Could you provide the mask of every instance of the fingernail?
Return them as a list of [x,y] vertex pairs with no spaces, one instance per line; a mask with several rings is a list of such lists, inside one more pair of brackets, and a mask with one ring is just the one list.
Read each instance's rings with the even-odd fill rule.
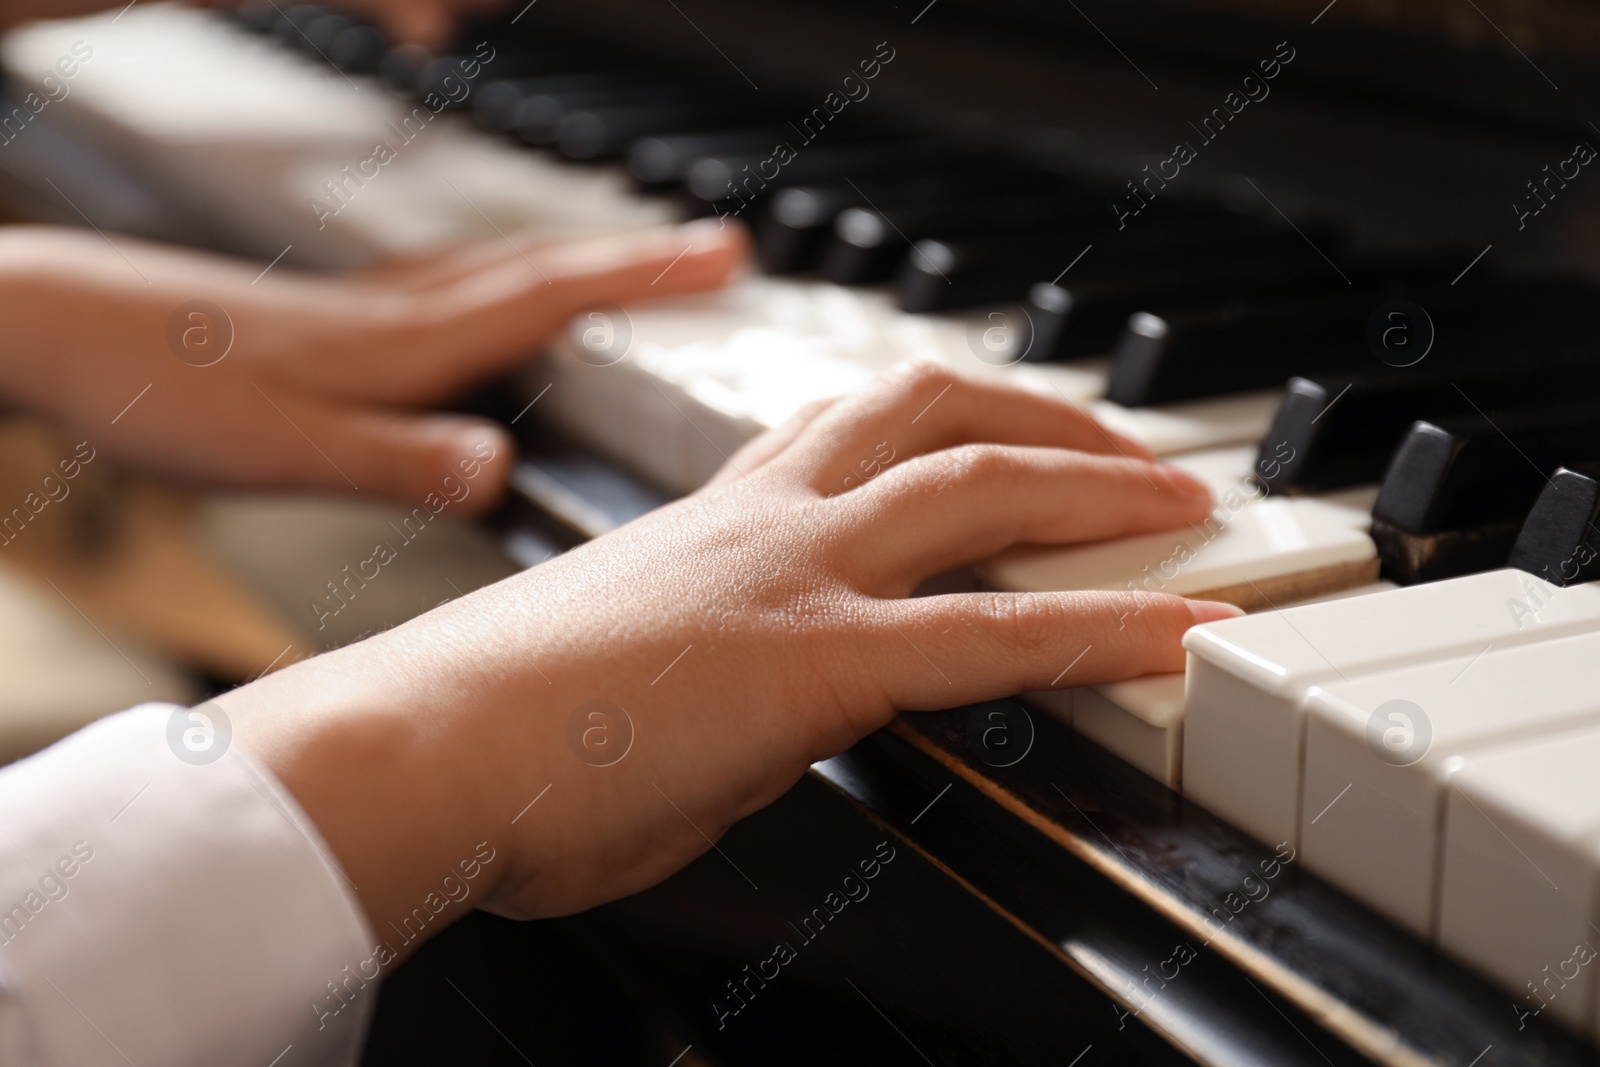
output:
[[1191,625],[1197,625],[1241,616],[1246,613],[1237,606],[1223,602],[1191,600],[1187,603],[1191,616]]
[[1187,498],[1209,501],[1211,497],[1211,491],[1205,483],[1179,468],[1168,464],[1156,464],[1156,469],[1160,477],[1164,479],[1172,490]]
[[466,417],[441,416],[437,419],[432,428],[448,466],[453,467],[487,463],[507,455],[513,446],[512,439],[500,425]]

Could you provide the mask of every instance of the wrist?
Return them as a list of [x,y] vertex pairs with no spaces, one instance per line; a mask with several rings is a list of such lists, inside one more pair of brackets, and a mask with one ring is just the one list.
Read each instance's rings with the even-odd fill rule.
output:
[[510,867],[509,849],[485,830],[483,789],[468,767],[458,767],[463,747],[440,734],[439,716],[406,712],[401,705],[415,703],[402,678],[370,679],[361,658],[335,652],[245,686],[216,701],[231,718],[235,740],[276,776],[317,826],[353,890],[379,942],[391,960],[404,958],[413,948],[494,894]]

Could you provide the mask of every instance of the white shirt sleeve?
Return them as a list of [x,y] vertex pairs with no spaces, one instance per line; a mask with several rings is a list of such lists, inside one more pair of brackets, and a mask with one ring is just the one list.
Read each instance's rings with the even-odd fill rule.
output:
[[339,1067],[355,1063],[377,991],[372,934],[345,877],[312,822],[269,772],[229,744],[232,730],[214,703],[193,710],[149,704],[107,718],[0,772],[0,1063],[31,1067],[181,1067],[235,1063],[274,1067]]

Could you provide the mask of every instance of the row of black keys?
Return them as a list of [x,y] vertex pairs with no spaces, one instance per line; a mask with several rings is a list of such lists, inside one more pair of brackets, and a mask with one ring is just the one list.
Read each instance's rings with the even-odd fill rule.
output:
[[[1215,202],[1164,194],[1120,227],[1110,207],[1117,192],[1100,181],[1049,163],[960,149],[942,140],[876,126],[845,114],[819,132],[804,124],[815,109],[715,74],[671,68],[566,41],[507,38],[503,26],[486,29],[496,57],[485,66],[472,53],[431,57],[413,48],[375,48],[372,28],[310,4],[281,9],[265,0],[265,7],[244,9],[255,26],[352,69],[378,70],[405,92],[459,100],[465,71],[474,72],[478,89],[466,99],[483,126],[584,159],[625,155],[641,187],[672,192],[695,212],[737,214],[753,222],[764,267],[778,273],[813,271],[842,285],[894,281],[902,308],[923,313],[1027,298],[1007,359],[1058,360],[1114,353],[1108,398],[1131,407],[1276,386],[1290,374],[1357,368],[1375,359],[1363,339],[1373,311],[1391,297],[1409,296],[1435,315],[1451,359],[1483,358],[1507,338],[1488,309],[1531,291],[1498,288],[1481,265],[1463,287],[1445,283],[1470,257],[1457,253],[1365,262],[1350,254],[1330,225],[1292,227]],[[1570,344],[1597,323],[1589,290],[1553,287],[1538,317],[1518,326],[1517,345]],[[773,163],[777,142],[801,145],[792,161]]]
[[1561,585],[1600,577],[1600,366],[1554,359],[1529,366],[1472,369],[1464,373],[1414,367],[1411,373],[1293,378],[1257,459],[1256,479],[1279,494],[1319,492],[1381,482],[1371,525],[1387,577],[1406,585],[1511,565]]
[[[755,211],[760,257],[772,272],[814,271],[844,285],[893,280],[907,310],[932,311],[1009,299],[1052,270],[1056,281],[1032,284],[1024,327],[1012,333],[1018,359],[1069,359],[1114,350],[1109,399],[1132,406],[1231,393],[1280,383],[1288,372],[1355,376],[1294,379],[1261,453],[1261,479],[1277,492],[1329,490],[1383,479],[1373,525],[1390,576],[1405,582],[1439,578],[1514,561],[1556,582],[1595,575],[1593,464],[1600,464],[1600,417],[1590,417],[1582,398],[1600,398],[1600,373],[1585,366],[1597,323],[1592,289],[1585,285],[1491,282],[1481,268],[1470,288],[1441,281],[1463,259],[1443,255],[1332,267],[1314,251],[1344,253],[1337,233],[1326,225],[1298,231],[1201,201],[1166,196],[1120,231],[1112,227],[1104,185],[1052,165],[960,151],[940,141],[851,121],[829,126],[827,142],[799,152],[771,181],[749,181],[776,142],[795,141],[775,116],[805,114],[793,100],[755,101],[744,86],[716,75],[668,68],[562,41],[509,40],[494,26],[494,73],[471,102],[479,124],[580,160],[624,156],[641,188],[674,191],[694,213]],[[282,9],[269,3],[241,17],[352,72],[380,72],[402,92],[456,99],[470,58],[386,48],[372,27],[311,4]],[[1380,368],[1364,341],[1375,308],[1403,293],[1437,317],[1439,355],[1406,370]],[[1493,309],[1516,308],[1514,327]],[[1063,271],[1063,248],[1077,259]]]

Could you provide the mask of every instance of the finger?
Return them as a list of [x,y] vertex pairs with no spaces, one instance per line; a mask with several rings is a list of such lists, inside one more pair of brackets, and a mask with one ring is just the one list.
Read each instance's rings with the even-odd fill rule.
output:
[[504,234],[416,254],[393,257],[361,270],[355,277],[378,288],[397,287],[416,292],[438,289],[461,281],[483,270],[498,267],[560,240],[536,232],[524,231]]
[[286,423],[297,433],[276,452],[281,458],[277,467],[263,467],[261,483],[359,492],[437,513],[447,508],[456,515],[476,515],[488,511],[502,498],[514,451],[512,439],[498,424],[455,415],[415,415],[311,405],[284,398],[276,400]]
[[748,233],[741,225],[705,219],[670,229],[646,231],[556,244],[540,250],[541,267],[552,283],[557,317],[564,322],[572,312],[598,298],[622,303],[705,289],[725,281],[730,271],[744,260],[749,248]]
[[1065,401],[958,374],[936,363],[919,363],[898,369],[881,383],[832,410],[813,424],[782,460],[821,493],[835,492],[846,478],[859,477],[860,463],[888,450],[898,463],[922,454],[970,442],[1051,447],[1147,459],[1152,455],[1142,446],[1097,424],[1089,415]]
[[783,452],[816,418],[835,404],[839,398],[825,398],[808,404],[782,425],[757,436],[735,452],[706,484],[705,489],[715,489],[749,475]]
[[1092,541],[1169,529],[1204,519],[1212,504],[1207,486],[1177,468],[1142,460],[1056,449],[981,444],[961,446],[909,459],[839,501],[851,528],[858,531],[851,550],[870,591],[902,597],[927,577],[982,560],[1016,543],[1059,544]]
[[874,643],[881,688],[897,708],[916,710],[946,708],[1007,694],[1102,683],[1184,669],[1183,633],[1192,625],[1240,615],[1233,605],[1189,600],[1164,593],[1053,592],[1049,593],[968,593],[878,602],[886,610]]
[[483,251],[484,241],[389,258],[354,273],[351,280],[370,285],[380,290],[403,289],[409,291],[423,291],[456,281],[463,276],[489,262],[498,262],[501,256],[490,260]]
[[400,300],[392,345],[375,344],[388,368],[386,399],[414,401],[430,400],[486,375],[524,361],[582,309],[595,304],[629,304],[653,298],[723,286],[746,257],[748,243],[742,229],[708,221],[687,226],[557,244],[508,257],[492,268],[478,271],[420,301],[410,293]]

